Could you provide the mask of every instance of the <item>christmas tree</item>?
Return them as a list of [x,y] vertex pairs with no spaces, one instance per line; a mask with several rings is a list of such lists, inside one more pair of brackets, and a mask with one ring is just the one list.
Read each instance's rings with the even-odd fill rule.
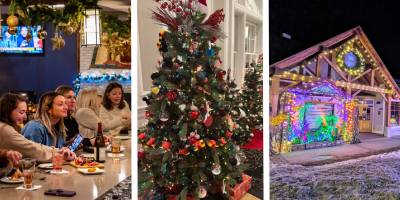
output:
[[155,0],[160,4],[153,13],[153,18],[160,24],[169,27],[159,33],[158,49],[162,57],[157,66],[158,71],[151,75],[153,85],[150,94],[144,99],[148,105],[145,115],[148,121],[145,128],[138,132],[139,150],[139,189],[142,194],[152,194],[152,199],[170,194],[175,194],[184,199],[188,196],[196,198],[204,198],[214,194],[222,194],[228,196],[227,188],[241,181],[241,176],[244,167],[241,150],[231,139],[233,132],[234,125],[230,116],[230,107],[226,97],[227,91],[229,87],[225,78],[226,72],[218,67],[223,63],[218,56],[220,49],[216,44],[217,39],[222,38],[223,34],[219,26],[224,19],[223,9],[216,11],[207,17],[205,0]]
[[239,144],[243,145],[251,141],[254,135],[258,134],[258,135],[262,134],[263,114],[263,106],[262,85],[263,87],[262,72],[263,67],[262,64],[262,57],[261,55],[258,63],[252,63],[246,67],[245,81],[242,89],[240,93],[237,101],[238,109],[241,113],[234,118],[238,125],[236,132],[232,138]]

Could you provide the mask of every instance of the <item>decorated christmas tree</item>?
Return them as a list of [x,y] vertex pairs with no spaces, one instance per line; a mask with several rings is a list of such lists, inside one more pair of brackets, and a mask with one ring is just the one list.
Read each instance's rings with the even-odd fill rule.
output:
[[239,144],[243,145],[251,141],[254,135],[261,135],[263,130],[262,126],[263,122],[263,103],[262,86],[263,88],[262,71],[263,68],[262,63],[262,59],[261,55],[259,63],[253,63],[246,67],[245,81],[239,96],[237,104],[240,112],[239,116],[234,119],[238,124],[236,132],[232,139],[237,140]]
[[148,121],[145,128],[138,132],[139,150],[139,189],[141,194],[150,195],[151,199],[161,198],[173,193],[184,200],[188,195],[197,198],[203,198],[218,194],[229,196],[228,188],[242,181],[243,162],[241,150],[231,139],[234,130],[234,125],[230,116],[230,107],[226,95],[229,87],[226,81],[226,72],[219,67],[222,63],[218,55],[220,48],[216,45],[216,41],[223,36],[220,25],[224,19],[223,10],[218,10],[207,17],[205,0],[156,0],[160,5],[153,13],[153,18],[159,23],[168,28],[159,32],[159,39],[158,48],[162,58],[158,63],[157,67],[158,71],[151,75],[153,85],[150,94],[144,99],[148,105],[145,115]]

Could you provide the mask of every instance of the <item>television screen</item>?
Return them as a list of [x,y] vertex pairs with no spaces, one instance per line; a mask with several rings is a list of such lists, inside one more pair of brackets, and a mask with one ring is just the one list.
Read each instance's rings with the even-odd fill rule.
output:
[[18,26],[15,34],[10,34],[8,31],[8,26],[2,26],[1,31],[2,37],[0,41],[0,53],[3,54],[40,54],[44,53],[44,48],[43,39],[38,38],[38,34],[41,29],[41,25],[35,26]]

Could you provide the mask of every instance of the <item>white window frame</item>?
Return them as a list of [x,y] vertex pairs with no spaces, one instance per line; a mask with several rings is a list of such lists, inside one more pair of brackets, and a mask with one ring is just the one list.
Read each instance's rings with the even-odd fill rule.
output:
[[99,45],[101,42],[100,34],[101,32],[101,28],[100,23],[101,25],[99,9],[89,9],[91,10],[86,10],[86,15],[88,15],[84,17],[83,29],[83,33],[81,37],[81,46]]
[[[254,31],[253,32],[253,38],[250,38],[249,30],[246,30],[246,28],[245,29],[245,35],[247,34],[248,37],[247,38],[245,37],[245,53],[244,51],[245,57],[245,63],[246,65],[252,63],[252,61],[257,62],[258,60],[257,45],[257,25],[248,21],[246,21],[246,23],[245,27],[247,27],[252,27]],[[251,42],[253,39],[253,49],[250,51]],[[246,59],[250,56],[250,60]]]

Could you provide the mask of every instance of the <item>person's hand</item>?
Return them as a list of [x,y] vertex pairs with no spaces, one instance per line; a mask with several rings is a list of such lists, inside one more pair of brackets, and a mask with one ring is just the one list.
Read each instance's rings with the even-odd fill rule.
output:
[[69,149],[70,148],[64,147],[63,147],[60,152],[62,155],[63,153],[64,159],[64,160],[69,161],[74,160],[76,158],[76,154]]
[[104,142],[106,143],[110,143],[111,141],[111,136],[103,135]]
[[11,161],[14,167],[18,167],[19,163],[19,162],[22,158],[22,154],[16,151],[10,151],[12,150],[8,151],[7,150],[6,156],[9,161]]

